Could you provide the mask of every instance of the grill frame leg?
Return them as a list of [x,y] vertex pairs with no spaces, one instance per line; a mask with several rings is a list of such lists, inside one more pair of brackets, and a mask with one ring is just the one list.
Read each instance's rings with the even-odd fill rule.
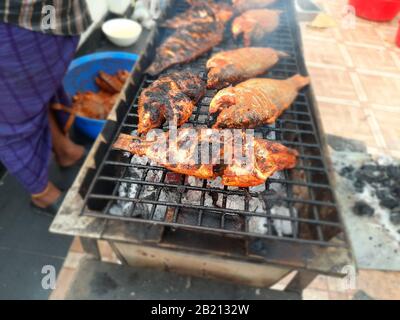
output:
[[98,245],[98,243],[96,239],[93,239],[81,237],[80,239],[82,247],[85,253],[93,259],[97,260],[101,260],[101,256],[100,251]]
[[298,271],[294,278],[291,280],[284,290],[286,292],[290,292],[295,293],[302,294],[303,292],[311,283],[318,275],[318,273],[306,271],[300,270],[302,271]]

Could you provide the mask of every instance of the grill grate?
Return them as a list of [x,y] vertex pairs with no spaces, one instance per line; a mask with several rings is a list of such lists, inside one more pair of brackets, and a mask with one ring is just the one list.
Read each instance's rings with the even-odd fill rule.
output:
[[[293,105],[273,126],[267,126],[256,130],[256,135],[274,140],[298,150],[300,154],[298,166],[294,169],[275,174],[264,186],[250,189],[224,187],[212,182],[196,180],[173,174],[161,167],[150,163],[134,162],[128,157],[109,148],[89,188],[82,213],[90,216],[169,226],[179,228],[192,229],[240,237],[274,239],[326,246],[336,246],[328,242],[330,238],[344,230],[339,219],[323,156],[323,151],[314,117],[310,88],[302,91]],[[290,1],[280,1],[275,7],[284,11],[279,29],[265,39],[263,45],[287,52],[290,56],[284,59],[264,76],[271,78],[285,79],[297,73],[306,73],[297,35],[297,25],[293,6]],[[141,91],[153,82],[154,78],[144,76],[134,101],[115,134],[115,139],[121,133],[131,133],[138,128],[137,103]],[[208,116],[209,104],[216,91],[209,90],[193,114],[189,123],[196,126],[209,126],[212,120]],[[211,54],[223,50],[239,47],[227,33],[226,40],[211,53],[189,64],[174,69],[191,68],[206,76],[205,64]],[[187,9],[183,1],[178,1],[169,16]],[[164,39],[171,31],[160,29],[159,40]],[[112,212],[115,206],[125,209],[117,215]],[[254,223],[263,227],[262,231],[253,229]]]

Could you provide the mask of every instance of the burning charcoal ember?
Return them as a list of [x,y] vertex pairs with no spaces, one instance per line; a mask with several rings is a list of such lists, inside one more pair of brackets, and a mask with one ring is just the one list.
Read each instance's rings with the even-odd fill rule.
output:
[[[297,232],[297,230],[293,230],[293,225],[291,221],[289,220],[285,220],[277,218],[273,220],[273,224],[276,231],[279,236],[287,236],[292,235]],[[281,206],[276,206],[271,209],[271,214],[272,216],[277,215],[275,216],[291,217],[291,214],[289,209],[285,207]],[[293,208],[294,212],[294,216],[297,217],[297,212],[295,208]],[[295,228],[297,229],[297,225]]]
[[219,189],[224,189],[224,185],[222,183],[222,179],[223,178],[219,177],[214,180],[212,180],[208,181],[207,186],[208,188]]
[[[129,170],[130,175],[134,178],[136,179],[140,179],[142,178],[144,173],[144,169],[142,169],[134,167],[130,167]],[[148,158],[146,157],[141,157],[134,155],[133,155],[131,159],[131,164],[134,165],[146,165],[148,162]]]
[[264,213],[266,212],[265,203],[259,199],[257,198],[251,198],[249,202],[249,210],[250,212],[259,213]]
[[[155,210],[153,219],[159,221],[164,221],[167,210],[167,208],[166,206],[158,205],[157,206]],[[169,202],[169,198],[168,200],[169,195],[168,192],[165,191],[165,189],[163,189],[160,194],[159,198],[159,202]]]
[[[267,234],[268,232],[268,227],[267,218],[254,216],[248,218],[248,224],[249,232],[254,233],[263,234]],[[264,202],[257,198],[252,198],[249,202],[249,211],[255,213],[261,213],[265,214],[266,211]]]
[[238,210],[242,210],[242,212],[245,208],[245,202],[244,197],[237,195],[233,195],[235,196],[228,196],[226,202],[226,207],[227,209]]
[[[129,213],[132,207],[133,203],[128,201],[117,200],[115,204],[112,205],[109,211],[110,214],[116,216],[125,216],[129,215]],[[118,190],[118,196],[124,198],[133,198],[136,196],[137,186],[136,184],[121,183]]]
[[209,207],[217,207],[221,208],[222,207],[223,195],[218,193],[212,192],[208,193],[207,193],[205,197],[204,206]]
[[190,186],[197,187],[201,187],[203,186],[203,182],[204,180],[199,179],[192,176],[188,176],[186,180],[186,184]]
[[109,214],[115,216],[123,216],[123,212],[120,204],[118,203],[116,203],[112,205],[109,211]]
[[282,205],[283,201],[282,202],[282,197],[274,190],[267,190],[261,195],[263,199],[265,202],[267,209],[271,209],[273,207],[277,205]]
[[146,180],[148,182],[161,182],[162,176],[162,171],[156,170],[151,170],[147,173]]
[[181,185],[182,183],[183,176],[181,174],[170,172],[169,171],[166,175],[165,182],[166,184]]
[[265,183],[263,183],[258,186],[252,187],[249,188],[250,193],[261,193],[265,191],[266,190],[266,186]]
[[199,123],[203,123],[203,124],[208,122],[208,117],[210,116],[206,115],[199,115],[198,120]]
[[202,193],[201,191],[192,190],[188,190],[184,195],[182,198],[182,203],[187,204],[200,205],[200,204]]
[[359,216],[373,216],[375,211],[374,209],[365,202],[363,201],[358,201],[353,208],[354,213]]
[[390,220],[393,224],[397,226],[398,225],[400,225],[400,207],[398,207],[393,209],[390,215]]
[[259,234],[267,234],[268,232],[268,225],[267,218],[254,216],[248,219],[248,228],[250,233]]

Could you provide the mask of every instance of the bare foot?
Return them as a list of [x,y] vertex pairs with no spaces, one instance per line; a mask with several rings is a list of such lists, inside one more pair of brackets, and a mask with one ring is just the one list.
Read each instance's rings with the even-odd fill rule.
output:
[[37,206],[44,209],[55,203],[60,197],[61,195],[61,191],[55,186],[50,182],[49,182],[48,186],[44,192],[42,194],[38,195],[32,195],[32,202]]
[[56,160],[59,165],[66,168],[75,165],[78,161],[82,159],[85,153],[84,147],[76,144],[66,135],[62,132],[58,124],[53,112],[49,112],[49,120],[52,137],[53,149],[55,153]]
[[55,157],[57,162],[60,166],[65,168],[73,166],[83,158],[85,154],[85,148],[70,141],[70,143],[66,143],[64,147],[55,149]]

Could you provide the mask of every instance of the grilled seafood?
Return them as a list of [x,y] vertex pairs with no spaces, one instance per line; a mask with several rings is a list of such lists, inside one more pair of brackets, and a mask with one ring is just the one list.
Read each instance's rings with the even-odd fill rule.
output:
[[310,83],[310,78],[296,75],[286,80],[260,79],[251,79],[241,83],[237,86],[224,89],[217,93],[210,105],[210,114],[221,111],[213,128],[255,128],[262,125],[274,123],[277,119],[294,101],[301,89]]
[[207,87],[211,89],[221,89],[230,85],[255,77],[264,73],[278,62],[280,57],[284,57],[288,54],[277,51],[271,48],[260,48],[250,47],[248,48],[242,48],[234,50],[221,52],[216,54],[209,59],[207,63],[207,69],[209,70]]
[[232,0],[234,8],[238,11],[241,12],[252,9],[257,9],[264,8],[276,2],[276,0]]
[[245,12],[240,16],[234,19],[232,26],[232,32],[235,39],[237,39],[243,33],[243,41],[245,46],[248,47],[250,46],[253,40],[258,40],[262,39],[265,35],[272,32],[276,30],[279,25],[280,21],[280,15],[282,12],[278,10],[259,9],[257,10],[250,10]]
[[138,110],[139,120],[138,132],[141,134],[146,133],[155,128],[159,128],[166,120],[175,122],[179,127],[188,121],[192,114],[196,104],[205,94],[205,83],[201,78],[190,71],[182,71],[180,72],[175,72],[162,76],[142,92],[140,97]]
[[193,2],[190,8],[184,12],[167,21],[162,25],[165,27],[175,29],[187,27],[189,25],[196,23],[214,23],[216,19],[220,22],[225,23],[231,19],[233,15],[233,10],[232,6],[224,3],[220,3],[216,4],[212,2]]
[[[223,40],[223,36],[225,27],[224,19],[218,17],[214,12],[210,5],[203,5],[200,11],[194,9],[191,19],[186,17],[188,21],[192,20],[192,23],[186,23],[183,18],[179,17],[166,24],[172,27],[178,27],[172,35],[166,39],[156,51],[156,56],[151,66],[147,69],[147,73],[154,76],[175,65],[192,61],[209,51]],[[202,11],[205,16],[199,15]],[[196,17],[194,20],[193,13]]]
[[[280,144],[261,139],[254,138],[250,139],[243,133],[239,134],[239,139],[233,137],[231,130],[216,130],[217,135],[209,133],[209,129],[198,130],[185,128],[178,130],[176,139],[174,143],[169,142],[170,133],[157,134],[157,139],[148,140],[128,135],[121,134],[113,147],[119,150],[127,151],[138,156],[146,156],[151,160],[176,173],[193,176],[202,179],[214,179],[221,176],[223,185],[238,187],[249,187],[262,184],[276,171],[293,168],[296,166],[298,152]],[[206,165],[198,161],[198,147],[206,145],[212,152],[212,161],[205,161]],[[226,154],[235,154],[235,150],[249,155],[246,165],[243,161],[233,158],[229,163],[219,164],[217,160],[226,161]],[[209,154],[208,148],[204,154]]]

